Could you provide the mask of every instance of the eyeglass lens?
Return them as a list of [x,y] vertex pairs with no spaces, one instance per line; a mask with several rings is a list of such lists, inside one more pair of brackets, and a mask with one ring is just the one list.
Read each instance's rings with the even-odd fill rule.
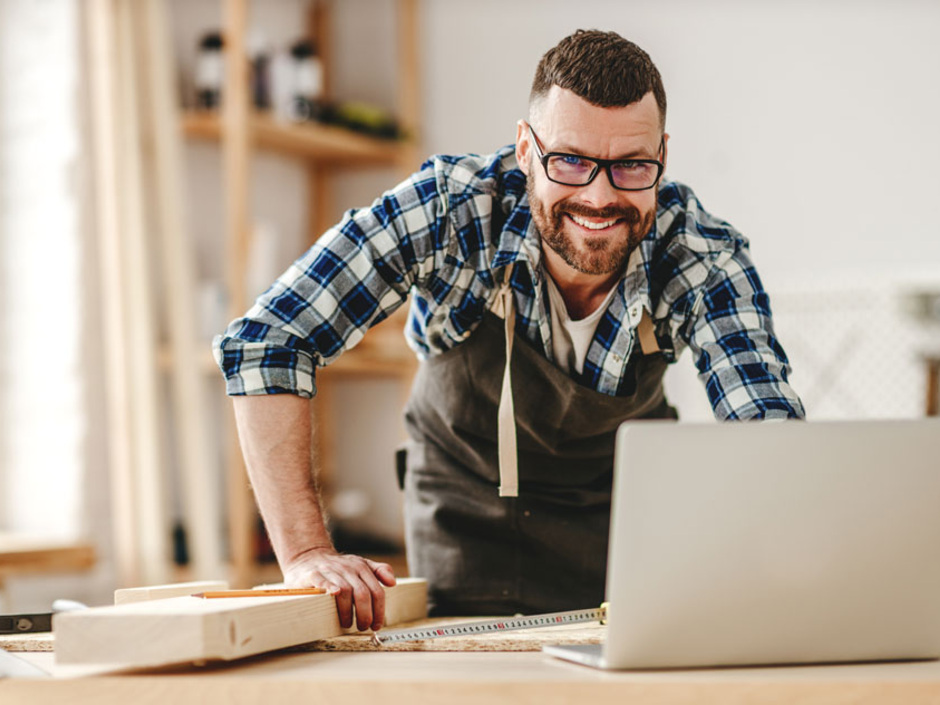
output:
[[[600,168],[597,164],[587,159],[571,155],[551,155],[547,160],[546,166],[548,177],[555,181],[570,185],[583,185],[591,181],[595,171]],[[614,185],[619,188],[626,189],[638,189],[645,188],[653,184],[658,176],[658,169],[656,164],[642,162],[624,161],[611,164],[610,172]]]

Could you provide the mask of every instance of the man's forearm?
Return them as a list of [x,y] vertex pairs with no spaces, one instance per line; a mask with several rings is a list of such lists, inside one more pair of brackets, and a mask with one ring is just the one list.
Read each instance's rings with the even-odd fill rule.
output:
[[232,397],[240,441],[255,496],[280,564],[284,569],[303,552],[312,548],[332,546],[322,513],[311,462],[311,440],[310,401],[292,394]]
[[337,553],[327,531],[312,470],[310,401],[292,394],[232,397],[241,445],[255,495],[288,587],[323,586],[335,599],[340,625],[350,627],[354,613],[358,629],[379,629],[384,621],[384,586],[395,585],[395,577],[391,566],[357,556]]

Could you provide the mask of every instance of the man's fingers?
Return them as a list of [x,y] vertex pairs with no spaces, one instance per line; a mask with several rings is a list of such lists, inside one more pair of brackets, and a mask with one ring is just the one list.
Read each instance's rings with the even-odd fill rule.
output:
[[301,583],[325,588],[334,597],[340,623],[343,628],[349,628],[353,621],[352,611],[355,607],[356,626],[361,631],[371,628],[378,629],[383,625],[385,617],[385,592],[383,586],[395,586],[394,572],[390,565],[350,555],[344,555],[331,552],[326,555],[311,552],[302,563],[294,565],[285,581],[299,587]]
[[385,608],[385,592],[372,570],[371,566],[365,565],[360,572],[360,580],[368,587],[370,594],[370,614],[368,619],[365,614],[360,615],[357,611],[357,625],[360,630],[371,628],[375,630],[380,628],[384,622]]
[[353,593],[355,602],[356,618],[356,626],[359,631],[363,631],[367,629],[371,626],[373,619],[373,599],[374,595],[367,584],[361,581],[357,581],[356,585],[353,589]]
[[334,598],[341,627],[345,628],[349,628],[352,624],[353,589],[345,579],[338,575],[324,572],[324,577],[327,581],[327,585],[323,585]]
[[396,580],[393,569],[388,563],[382,563],[366,559],[366,562],[378,579],[386,586],[390,587],[396,585]]

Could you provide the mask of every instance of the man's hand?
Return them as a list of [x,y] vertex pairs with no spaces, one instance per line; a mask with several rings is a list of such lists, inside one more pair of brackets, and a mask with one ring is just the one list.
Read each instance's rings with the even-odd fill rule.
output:
[[294,557],[284,569],[284,577],[287,587],[321,587],[334,596],[341,626],[346,629],[352,625],[352,607],[355,606],[356,626],[361,631],[368,629],[378,630],[383,626],[385,615],[385,594],[382,586],[394,586],[396,582],[393,570],[390,565],[377,562],[357,556],[341,554],[331,547],[310,549]]

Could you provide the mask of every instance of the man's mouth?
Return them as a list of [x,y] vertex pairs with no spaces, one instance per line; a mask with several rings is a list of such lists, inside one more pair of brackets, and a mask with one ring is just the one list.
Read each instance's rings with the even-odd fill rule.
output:
[[565,214],[574,222],[580,226],[590,230],[602,230],[613,226],[621,219],[615,218],[604,220],[593,220],[568,212]]

